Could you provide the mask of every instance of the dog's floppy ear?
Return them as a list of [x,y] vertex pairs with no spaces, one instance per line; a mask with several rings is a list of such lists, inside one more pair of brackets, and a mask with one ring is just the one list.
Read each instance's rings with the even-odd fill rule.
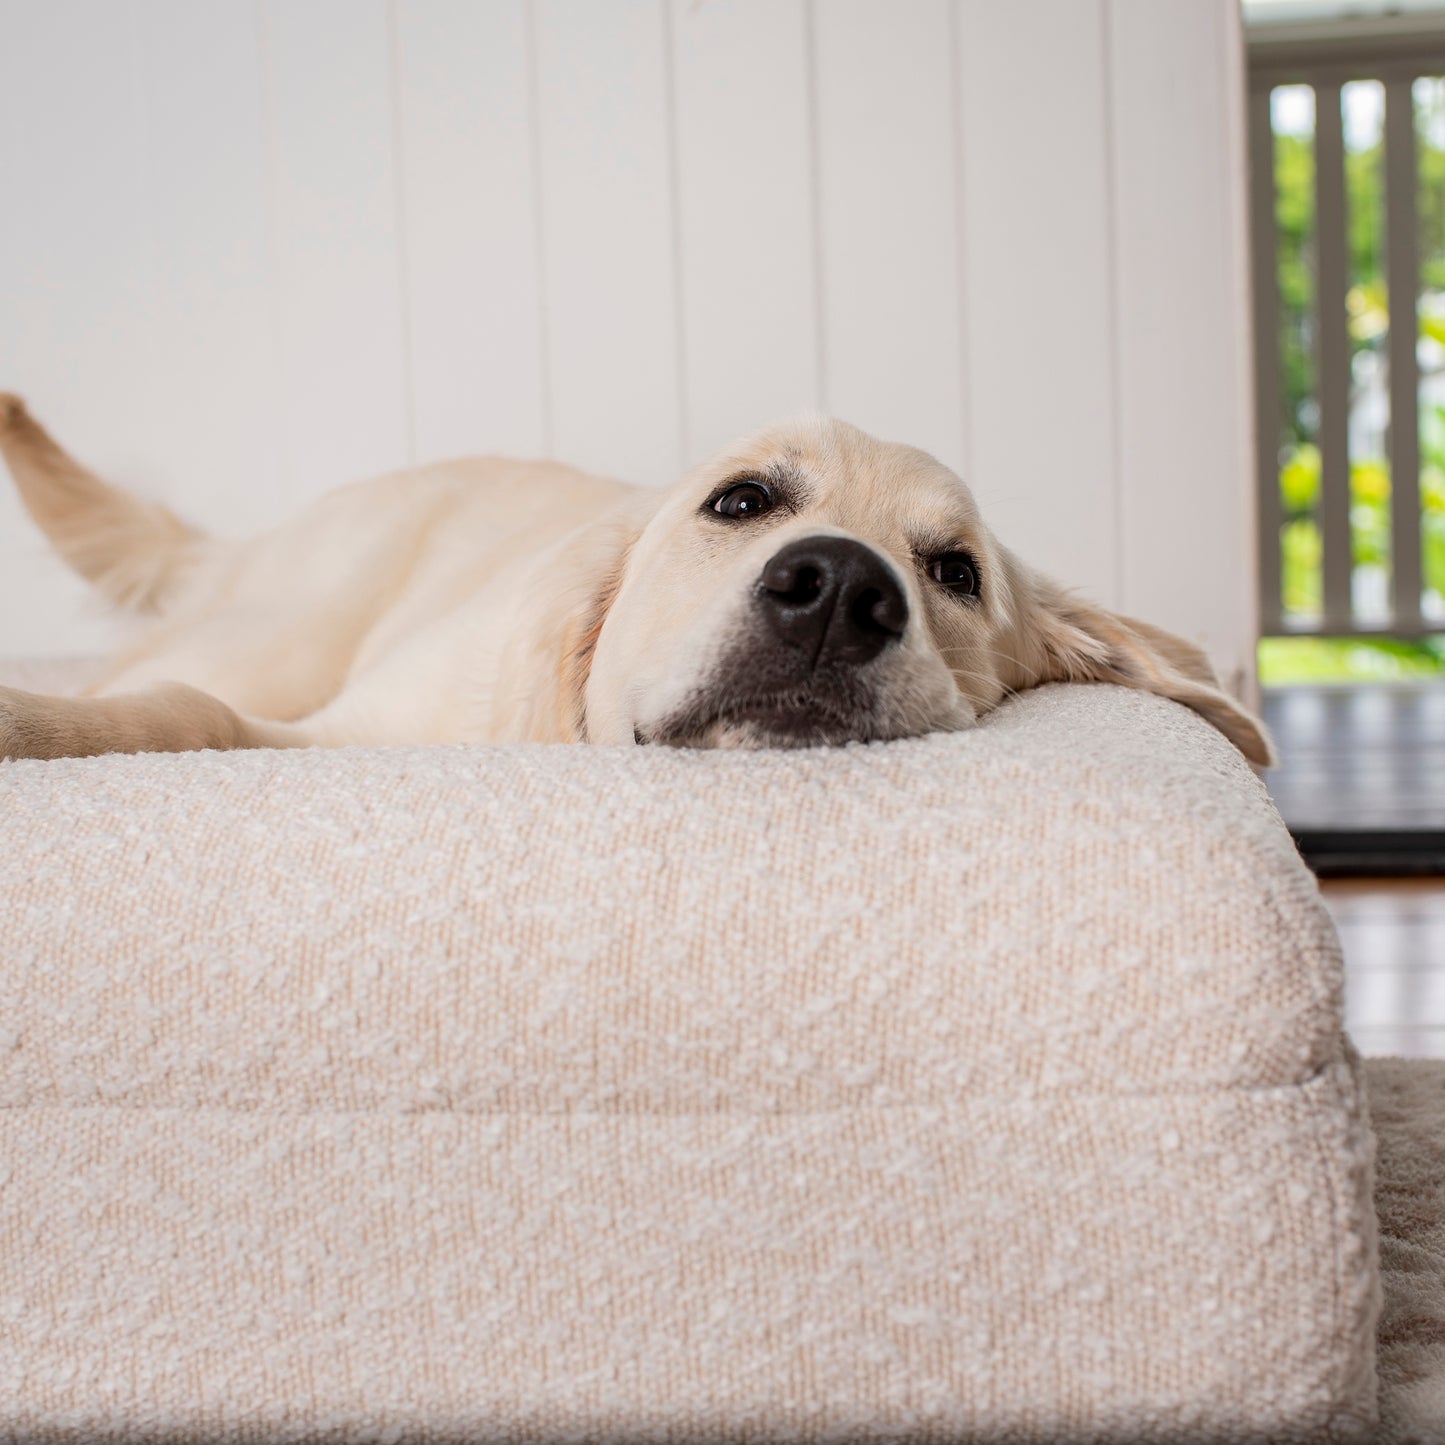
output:
[[1196,711],[1233,742],[1250,762],[1260,767],[1272,767],[1277,759],[1265,726],[1221,689],[1213,669],[1202,650],[1185,640],[1152,625],[1108,611],[1077,598],[1050,583],[1035,578],[1017,653],[1025,687],[1048,681],[1101,681],[1138,688],[1172,699]]
[[500,671],[501,706],[508,711],[505,734],[536,742],[587,742],[585,695],[598,638],[622,583],[628,557],[645,524],[647,507],[624,504],[603,518],[584,525],[538,555],[514,585],[523,600],[524,621],[509,640]]
[[572,604],[565,615],[555,646],[558,703],[562,714],[566,742],[588,742],[586,722],[586,692],[598,640],[612,606],[620,590],[628,557],[638,537],[638,529],[618,520],[601,529],[602,535],[589,538],[582,585],[573,591]]

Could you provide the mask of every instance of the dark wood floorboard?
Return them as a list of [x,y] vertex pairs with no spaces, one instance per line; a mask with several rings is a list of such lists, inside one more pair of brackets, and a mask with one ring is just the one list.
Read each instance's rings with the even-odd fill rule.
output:
[[1266,690],[1263,709],[1282,761],[1266,778],[1278,808],[1293,831],[1445,829],[1445,682],[1418,684],[1379,684],[1359,687],[1308,686]]
[[[1285,820],[1297,835],[1408,830],[1439,831],[1445,852],[1445,683],[1340,687],[1302,687],[1267,691],[1263,708],[1281,757],[1281,766],[1265,778]],[[1413,879],[1324,880],[1321,892],[1339,931],[1345,964],[1347,1027],[1363,1053],[1445,1058],[1445,877]]]

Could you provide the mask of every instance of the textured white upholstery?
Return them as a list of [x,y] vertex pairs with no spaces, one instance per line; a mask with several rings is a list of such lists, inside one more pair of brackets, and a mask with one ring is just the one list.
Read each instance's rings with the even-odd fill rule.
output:
[[0,991],[0,1433],[63,1441],[108,1434],[247,1439],[873,1438],[1366,1439],[1374,1416],[1377,1283],[1368,1132],[1341,1020],[1341,968],[1333,928],[1263,789],[1227,742],[1183,708],[1119,688],[1052,687],[1016,699],[972,733],[792,755],[517,747],[142,756],[0,765]]

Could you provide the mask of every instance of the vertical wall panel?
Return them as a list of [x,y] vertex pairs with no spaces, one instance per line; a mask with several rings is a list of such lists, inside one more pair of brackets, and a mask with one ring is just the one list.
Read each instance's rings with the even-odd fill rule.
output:
[[[1225,432],[1224,447],[1232,459],[1233,485],[1220,492],[1221,528],[1228,572],[1241,576],[1233,607],[1209,648],[1225,687],[1249,706],[1259,706],[1257,657],[1260,628],[1259,551],[1258,426],[1254,380],[1252,262],[1250,224],[1246,56],[1242,21],[1237,10],[1227,10],[1222,17],[1220,69],[1216,77],[1224,129],[1215,138],[1215,164],[1221,173],[1221,185],[1231,201],[1225,218],[1224,250],[1226,309],[1217,321],[1227,332],[1220,386],[1233,395],[1220,420]],[[1208,611],[1212,598],[1195,599],[1200,612]]]
[[675,478],[682,462],[679,336],[669,146],[668,81],[662,0],[536,0],[537,54],[544,255],[554,452],[564,459],[632,480],[657,484]]
[[[0,13],[0,189],[5,199],[0,231],[0,387],[25,394],[37,414],[82,458],[133,481],[146,479],[149,439],[161,415],[150,380],[147,319],[154,291],[154,264],[142,199],[144,131],[138,83],[132,8],[59,0],[45,5],[10,3]],[[89,651],[110,637],[85,586],[51,556],[48,545],[20,507],[9,478],[0,467],[0,652]]]
[[1113,294],[1109,228],[1109,174],[1103,0],[958,0],[958,46],[964,200],[963,244],[971,454],[968,478],[995,532],[1040,569],[1107,605],[1117,605]]
[[403,312],[388,19],[385,0],[262,0],[270,108],[280,323],[283,441],[293,496],[310,496],[330,485],[401,465],[409,455],[407,332]]
[[782,417],[820,408],[814,241],[810,164],[807,29],[804,0],[740,0],[698,7],[692,0],[672,0],[676,87],[679,196],[689,461],[701,460],[736,436]]
[[276,523],[295,502],[283,474],[277,432],[281,395],[276,373],[276,303],[268,222],[268,189],[259,30],[254,0],[211,0],[203,7],[186,0],[140,0],[134,7],[144,130],[140,208],[149,230],[157,283],[133,344],[144,352],[158,407],[143,443],[157,485],[205,528],[244,534]]
[[1274,142],[1271,119],[1271,87],[1263,85],[1250,91],[1250,218],[1254,322],[1253,331],[1254,364],[1260,390],[1260,403],[1256,421],[1256,494],[1259,539],[1259,594],[1262,606],[1262,627],[1275,634],[1283,630],[1282,601],[1281,499],[1279,485],[1279,467],[1284,406],[1281,394],[1278,261],[1276,246]]
[[827,0],[814,6],[822,247],[825,404],[830,411],[882,436],[927,448],[953,467],[963,467],[964,455],[953,88],[948,0],[899,0],[883,6],[870,0]]
[[[1252,672],[1255,607],[1251,441],[1238,370],[1248,365],[1247,268],[1240,241],[1245,168],[1228,77],[1238,66],[1239,20],[1230,7],[1205,3],[1158,5],[1155,0],[1111,0],[1120,387],[1123,604],[1127,610],[1203,643],[1232,683]],[[1159,64],[1167,53],[1192,56],[1187,68]]]
[[424,460],[479,451],[539,456],[547,451],[536,206],[530,135],[530,84],[526,0],[397,0],[396,35],[401,118],[407,291],[410,300],[412,371],[418,457]]

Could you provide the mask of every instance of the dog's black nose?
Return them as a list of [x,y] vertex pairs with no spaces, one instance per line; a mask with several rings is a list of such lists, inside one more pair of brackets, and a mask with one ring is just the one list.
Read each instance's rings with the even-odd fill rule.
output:
[[797,540],[778,551],[761,570],[759,599],[773,631],[783,642],[809,653],[814,665],[828,660],[856,665],[869,661],[904,632],[908,618],[908,602],[889,565],[875,550],[852,538],[821,536]]

